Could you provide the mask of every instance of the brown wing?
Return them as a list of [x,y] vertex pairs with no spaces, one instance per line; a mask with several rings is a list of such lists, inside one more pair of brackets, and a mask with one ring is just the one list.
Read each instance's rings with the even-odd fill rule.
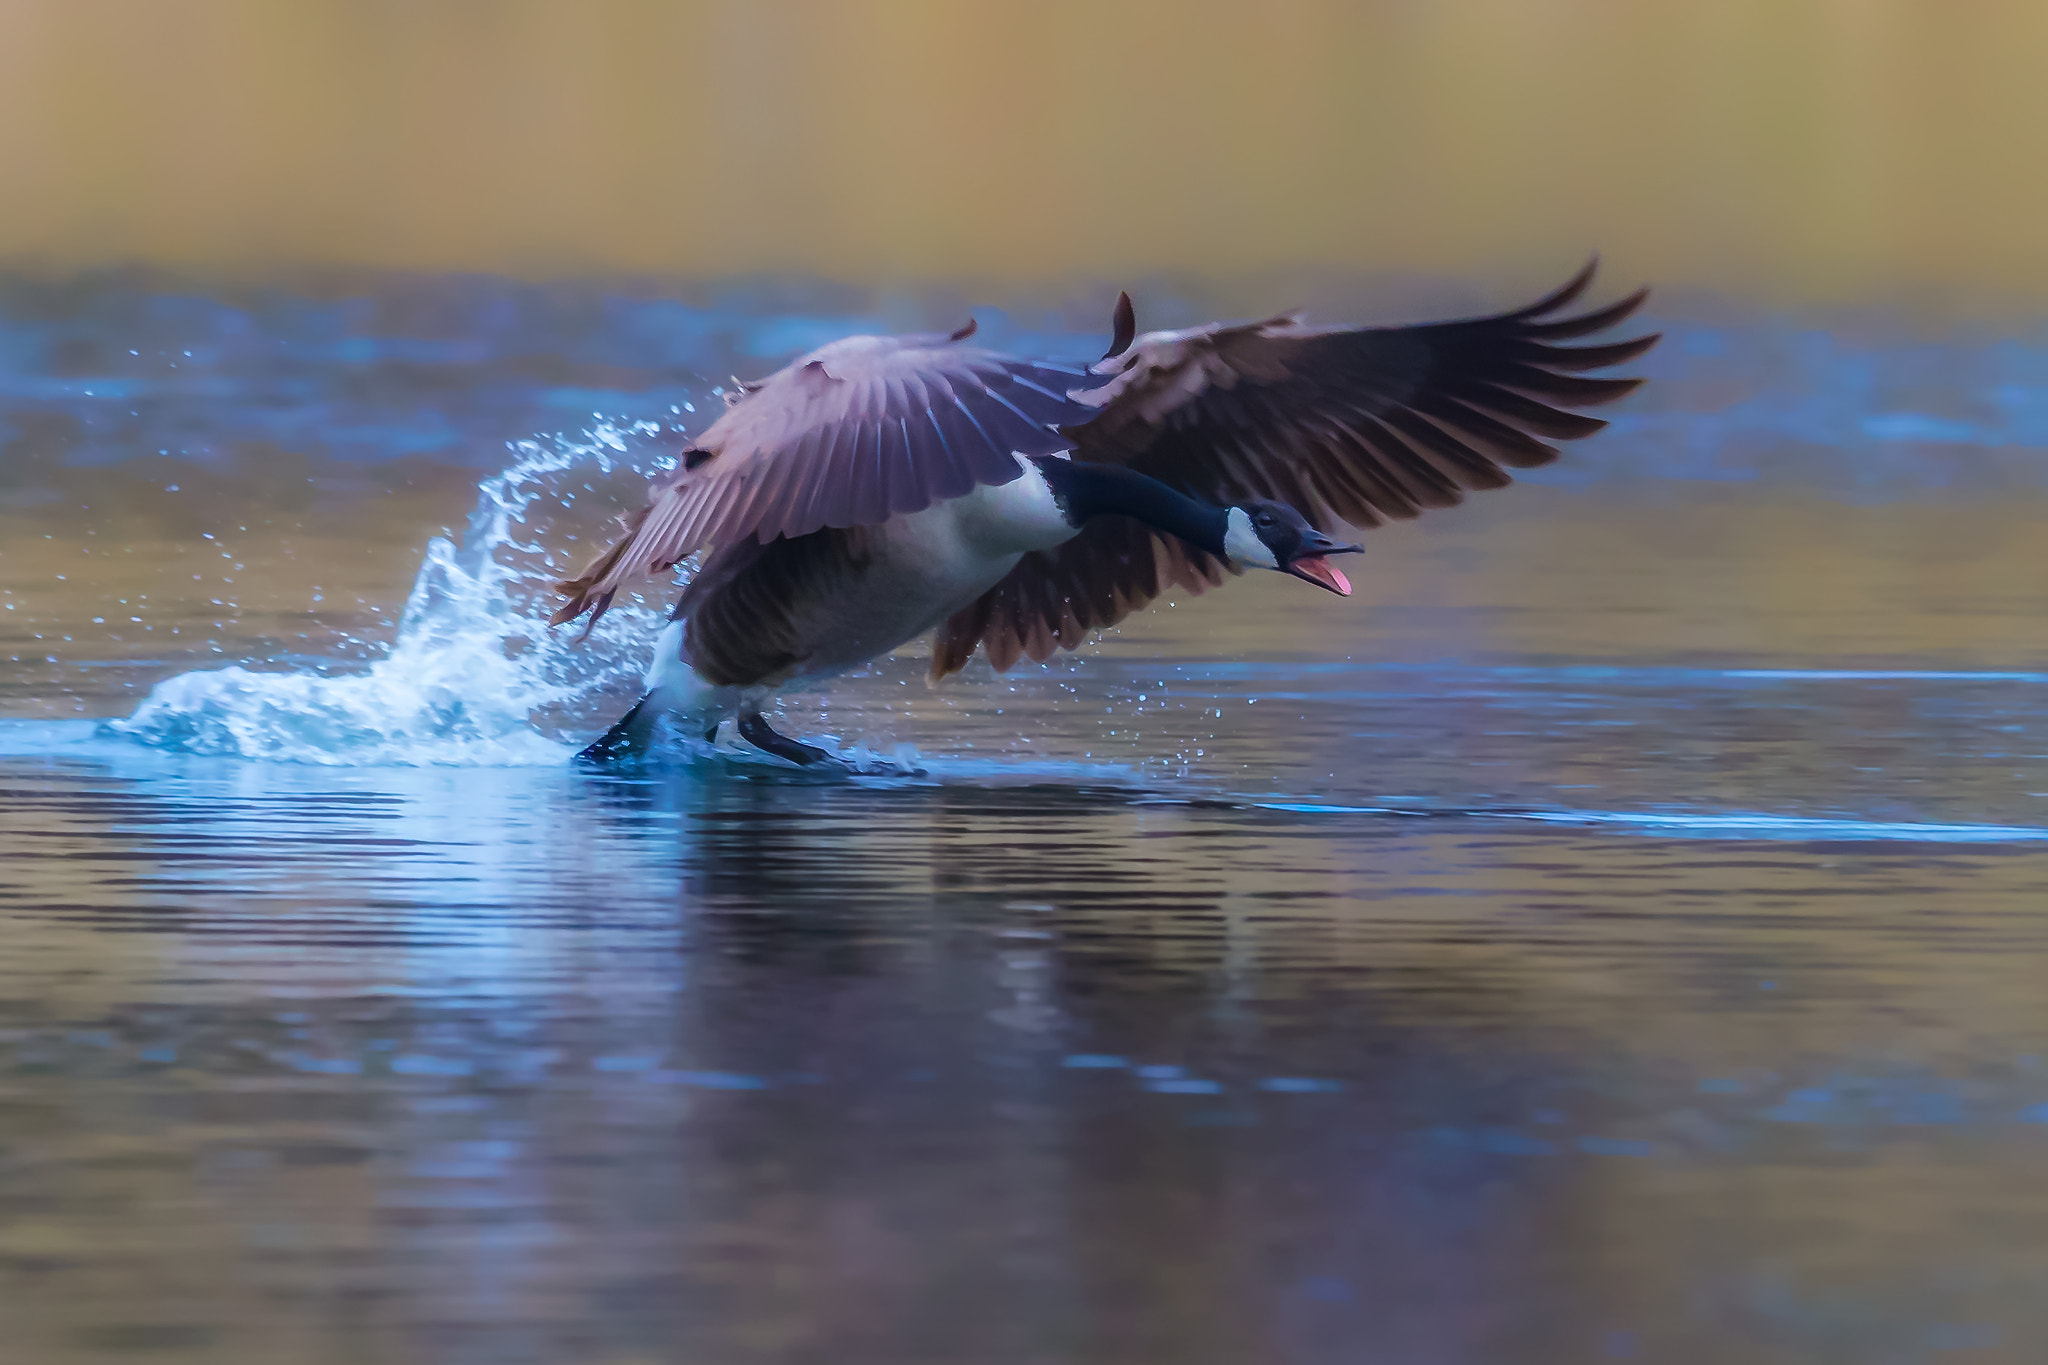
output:
[[934,681],[963,668],[981,643],[997,671],[1007,670],[1022,656],[1042,662],[1060,648],[1076,648],[1092,630],[1111,626],[1174,585],[1198,593],[1225,580],[1226,562],[1126,516],[1104,516],[1091,520],[1079,535],[1053,550],[1028,553],[996,587],[941,625],[934,639],[930,669]]
[[1092,380],[1080,367],[1011,359],[935,336],[853,337],[824,346],[753,387],[685,452],[677,469],[654,480],[646,507],[629,516],[622,537],[577,577],[558,586],[570,600],[553,618],[559,624],[592,609],[600,616],[621,587],[640,576],[665,570],[705,545],[727,545],[744,538],[800,537],[818,529],[869,525],[964,494],[978,484],[1008,483],[1022,472],[1012,453],[1045,454],[1069,447],[1057,426],[1088,419],[1092,410],[1068,397],[1068,390]]
[[[1607,424],[1568,409],[1611,401],[1637,388],[1640,379],[1584,379],[1579,372],[1625,362],[1649,349],[1657,335],[1580,348],[1556,344],[1614,326],[1640,307],[1647,290],[1575,317],[1556,316],[1582,294],[1594,275],[1591,263],[1561,289],[1524,309],[1472,320],[1395,328],[1310,328],[1291,317],[1144,336],[1095,367],[1117,377],[1076,399],[1100,410],[1090,421],[1065,429],[1075,442],[1074,458],[1123,463],[1222,506],[1260,497],[1287,502],[1326,532],[1340,521],[1366,528],[1460,502],[1465,492],[1510,483],[1504,467],[1531,467],[1554,461],[1559,451],[1544,440],[1588,436]],[[1097,533],[1098,522],[1057,552],[1027,556],[996,588],[941,627],[931,660],[934,679],[963,668],[980,640],[997,669],[1079,643],[1088,629],[1118,620],[1176,581],[1195,590],[1222,581],[1210,556],[1151,533],[1155,556],[1178,556],[1194,573],[1148,575],[1138,538],[1120,518],[1118,530]],[[1119,339],[1129,334],[1120,310]]]
[[1557,344],[1609,328],[1634,313],[1648,293],[1642,290],[1601,309],[1560,317],[1591,283],[1591,263],[1561,289],[1522,310],[1464,321],[1390,328],[1315,328],[1290,317],[1142,336],[1126,354],[1098,365],[1116,377],[1077,399],[1100,410],[1090,421],[1068,428],[1077,458],[1124,463],[1220,505],[1261,497],[1288,502],[1324,531],[1341,521],[1364,528],[1462,501],[1465,492],[1509,484],[1508,468],[1549,464],[1560,452],[1548,441],[1588,436],[1607,424],[1571,409],[1610,402],[1634,390],[1640,379],[1584,378],[1581,372],[1626,362],[1650,348],[1657,335],[1580,348]]

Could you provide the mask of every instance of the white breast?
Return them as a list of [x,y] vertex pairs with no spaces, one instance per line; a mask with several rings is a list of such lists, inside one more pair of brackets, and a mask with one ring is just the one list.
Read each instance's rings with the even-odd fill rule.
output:
[[999,486],[979,485],[964,496],[929,510],[949,518],[962,549],[969,553],[997,557],[1053,548],[1078,534],[1063,516],[1043,475],[1031,460],[1020,460],[1025,471],[1020,478]]
[[1041,474],[1027,461],[1024,475],[1002,486],[980,485],[960,497],[891,520],[879,528],[878,578],[895,580],[914,597],[929,598],[935,607],[943,603],[952,610],[1004,577],[1025,552],[1055,548],[1078,533],[1066,520]]

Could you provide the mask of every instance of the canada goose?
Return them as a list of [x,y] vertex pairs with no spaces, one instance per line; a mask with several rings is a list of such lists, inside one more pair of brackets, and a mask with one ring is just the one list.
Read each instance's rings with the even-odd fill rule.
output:
[[1592,262],[1559,290],[1515,312],[1460,321],[1384,328],[1313,327],[1296,315],[1137,336],[1129,295],[1119,296],[1110,351],[1092,367],[1013,358],[964,345],[975,324],[948,335],[855,336],[828,344],[728,397],[729,408],[652,484],[647,505],[623,519],[624,534],[580,575],[557,586],[568,599],[552,621],[601,616],[624,584],[709,549],[659,637],[642,700],[581,757],[607,761],[641,752],[662,714],[715,731],[728,714],[749,743],[802,765],[837,760],[771,729],[761,711],[773,694],[820,683],[934,629],[932,680],[962,669],[980,645],[997,671],[1077,645],[1176,584],[1196,593],[1249,566],[1285,572],[1342,595],[1351,587],[1326,556],[1359,550],[1328,535],[1340,524],[1367,528],[1511,482],[1503,467],[1543,466],[1559,454],[1541,438],[1583,438],[1607,424],[1566,409],[1617,400],[1642,381],[1580,376],[1642,355],[1658,336],[1573,348],[1556,344],[1613,327],[1640,307],[1646,289],[1605,307],[1561,318],[1593,279]]

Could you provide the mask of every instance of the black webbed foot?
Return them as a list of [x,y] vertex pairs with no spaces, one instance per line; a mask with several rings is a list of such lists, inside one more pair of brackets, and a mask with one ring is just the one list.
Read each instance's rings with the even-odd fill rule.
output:
[[646,748],[648,726],[641,723],[641,714],[648,699],[644,697],[602,736],[577,754],[575,762],[585,765],[608,765],[638,758]]
[[746,742],[771,754],[801,766],[828,765],[839,768],[848,767],[838,757],[823,749],[786,737],[773,729],[763,715],[757,712],[740,715],[737,726],[740,735]]

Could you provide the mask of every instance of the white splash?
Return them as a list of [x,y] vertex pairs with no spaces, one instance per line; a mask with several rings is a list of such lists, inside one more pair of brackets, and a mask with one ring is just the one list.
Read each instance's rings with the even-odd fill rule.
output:
[[362,673],[344,676],[256,671],[240,666],[181,674],[158,684],[132,717],[103,728],[151,746],[183,752],[273,761],[352,766],[524,766],[562,763],[573,750],[543,733],[554,717],[577,714],[612,684],[639,673],[659,612],[622,599],[580,647],[571,629],[548,630],[549,584],[559,574],[532,536],[526,515],[537,499],[562,498],[567,477],[632,467],[630,439],[660,431],[655,423],[597,427],[586,442],[518,443],[514,465],[483,483],[460,547],[440,536],[430,541],[389,654]]

